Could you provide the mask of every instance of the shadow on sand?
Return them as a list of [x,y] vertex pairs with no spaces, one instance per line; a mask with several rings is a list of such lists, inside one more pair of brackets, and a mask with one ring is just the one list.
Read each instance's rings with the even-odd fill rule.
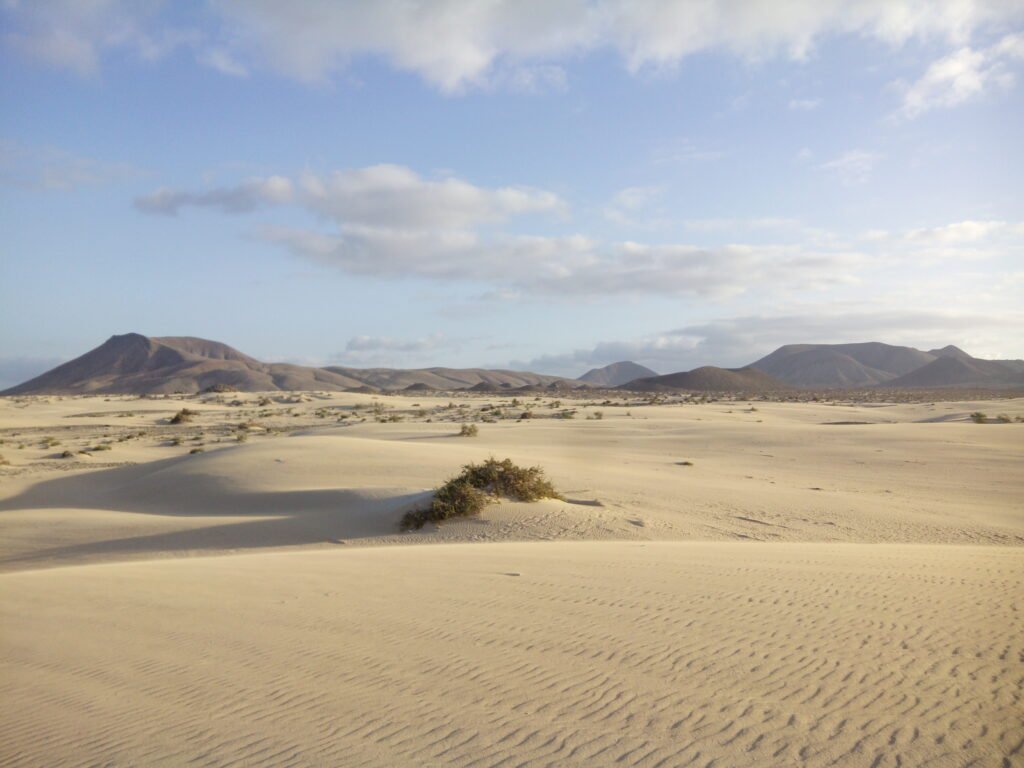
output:
[[[187,456],[57,478],[38,483],[17,496],[0,501],[0,514],[17,510],[42,509],[89,509],[191,519],[180,529],[64,545],[1,559],[0,566],[8,567],[48,561],[75,561],[166,553],[201,552],[295,546],[398,534],[397,522],[406,511],[424,503],[430,496],[430,491],[412,492],[389,488],[287,490],[255,492],[239,488],[231,477],[192,472],[205,457]],[[196,518],[210,518],[211,525],[201,525]],[[231,517],[245,518],[237,521],[224,520]]]

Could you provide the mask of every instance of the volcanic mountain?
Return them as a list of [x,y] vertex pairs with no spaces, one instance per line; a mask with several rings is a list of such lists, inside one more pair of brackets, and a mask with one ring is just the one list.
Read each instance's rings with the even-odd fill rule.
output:
[[849,388],[883,386],[902,387],[1005,387],[1024,386],[1024,379],[1014,365],[1018,361],[994,361],[975,358],[953,345],[928,351],[876,342],[845,344],[809,344],[785,345],[750,365],[794,387],[811,388]]
[[787,388],[784,383],[764,372],[750,367],[734,369],[727,369],[711,366],[705,366],[690,371],[651,377],[630,382],[617,388],[633,391],[675,391],[680,390],[710,392],[758,392],[778,390]]
[[654,377],[658,375],[655,371],[631,361],[621,361],[599,368],[595,368],[580,376],[577,380],[592,386],[607,388],[616,387],[638,379]]
[[0,393],[4,395],[39,394],[133,394],[196,393],[212,388],[227,388],[243,391],[337,391],[365,388],[397,390],[418,384],[437,389],[462,389],[482,381],[503,388],[548,384],[564,380],[558,377],[521,372],[434,368],[420,370],[320,368],[280,363],[263,363],[223,343],[192,337],[151,337],[130,333],[113,336],[97,348],[26,382]]
[[0,394],[67,394],[112,393],[149,394],[184,392],[195,393],[211,387],[224,386],[243,391],[305,390],[342,390],[358,386],[363,382],[321,369],[285,364],[265,364],[222,343],[191,337],[172,337],[152,338],[134,333],[113,336],[100,346],[81,356]]

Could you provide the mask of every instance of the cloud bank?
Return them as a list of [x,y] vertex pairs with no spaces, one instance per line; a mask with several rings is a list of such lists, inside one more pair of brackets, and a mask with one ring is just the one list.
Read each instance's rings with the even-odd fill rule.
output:
[[[260,67],[306,82],[324,81],[346,70],[354,60],[366,57],[382,59],[398,70],[412,72],[447,94],[500,81],[526,88],[565,86],[558,62],[594,52],[613,51],[629,71],[672,68],[691,55],[716,51],[750,60],[780,56],[803,61],[832,36],[851,35],[897,47],[911,40],[936,41],[964,47],[980,32],[1003,29],[1024,16],[1023,0],[725,0],[493,0],[487,3],[458,0],[383,0],[368,2],[249,0],[205,0],[188,16],[179,5],[152,0],[97,0],[87,3],[66,0],[10,2],[5,13],[6,45],[40,62],[94,77],[105,55],[124,50],[149,61],[185,47],[198,61],[228,76],[243,76]],[[979,64],[964,60],[954,68],[979,70]]]

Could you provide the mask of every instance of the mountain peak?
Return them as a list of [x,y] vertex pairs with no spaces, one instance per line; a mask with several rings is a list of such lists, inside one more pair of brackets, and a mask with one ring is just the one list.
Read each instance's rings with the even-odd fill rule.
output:
[[621,361],[599,368],[595,368],[580,376],[577,380],[597,387],[616,387],[638,379],[647,378],[658,375],[655,371],[631,361]]

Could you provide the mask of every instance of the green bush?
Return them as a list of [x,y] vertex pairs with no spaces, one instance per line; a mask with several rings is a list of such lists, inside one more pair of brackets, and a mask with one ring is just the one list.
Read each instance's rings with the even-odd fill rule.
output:
[[408,512],[403,517],[400,524],[403,530],[420,529],[428,522],[440,522],[455,517],[477,516],[491,499],[502,497],[518,501],[532,502],[544,498],[563,499],[546,477],[541,467],[522,468],[514,464],[510,459],[498,460],[492,457],[480,464],[466,464],[459,475],[449,480],[436,491],[429,507]]

